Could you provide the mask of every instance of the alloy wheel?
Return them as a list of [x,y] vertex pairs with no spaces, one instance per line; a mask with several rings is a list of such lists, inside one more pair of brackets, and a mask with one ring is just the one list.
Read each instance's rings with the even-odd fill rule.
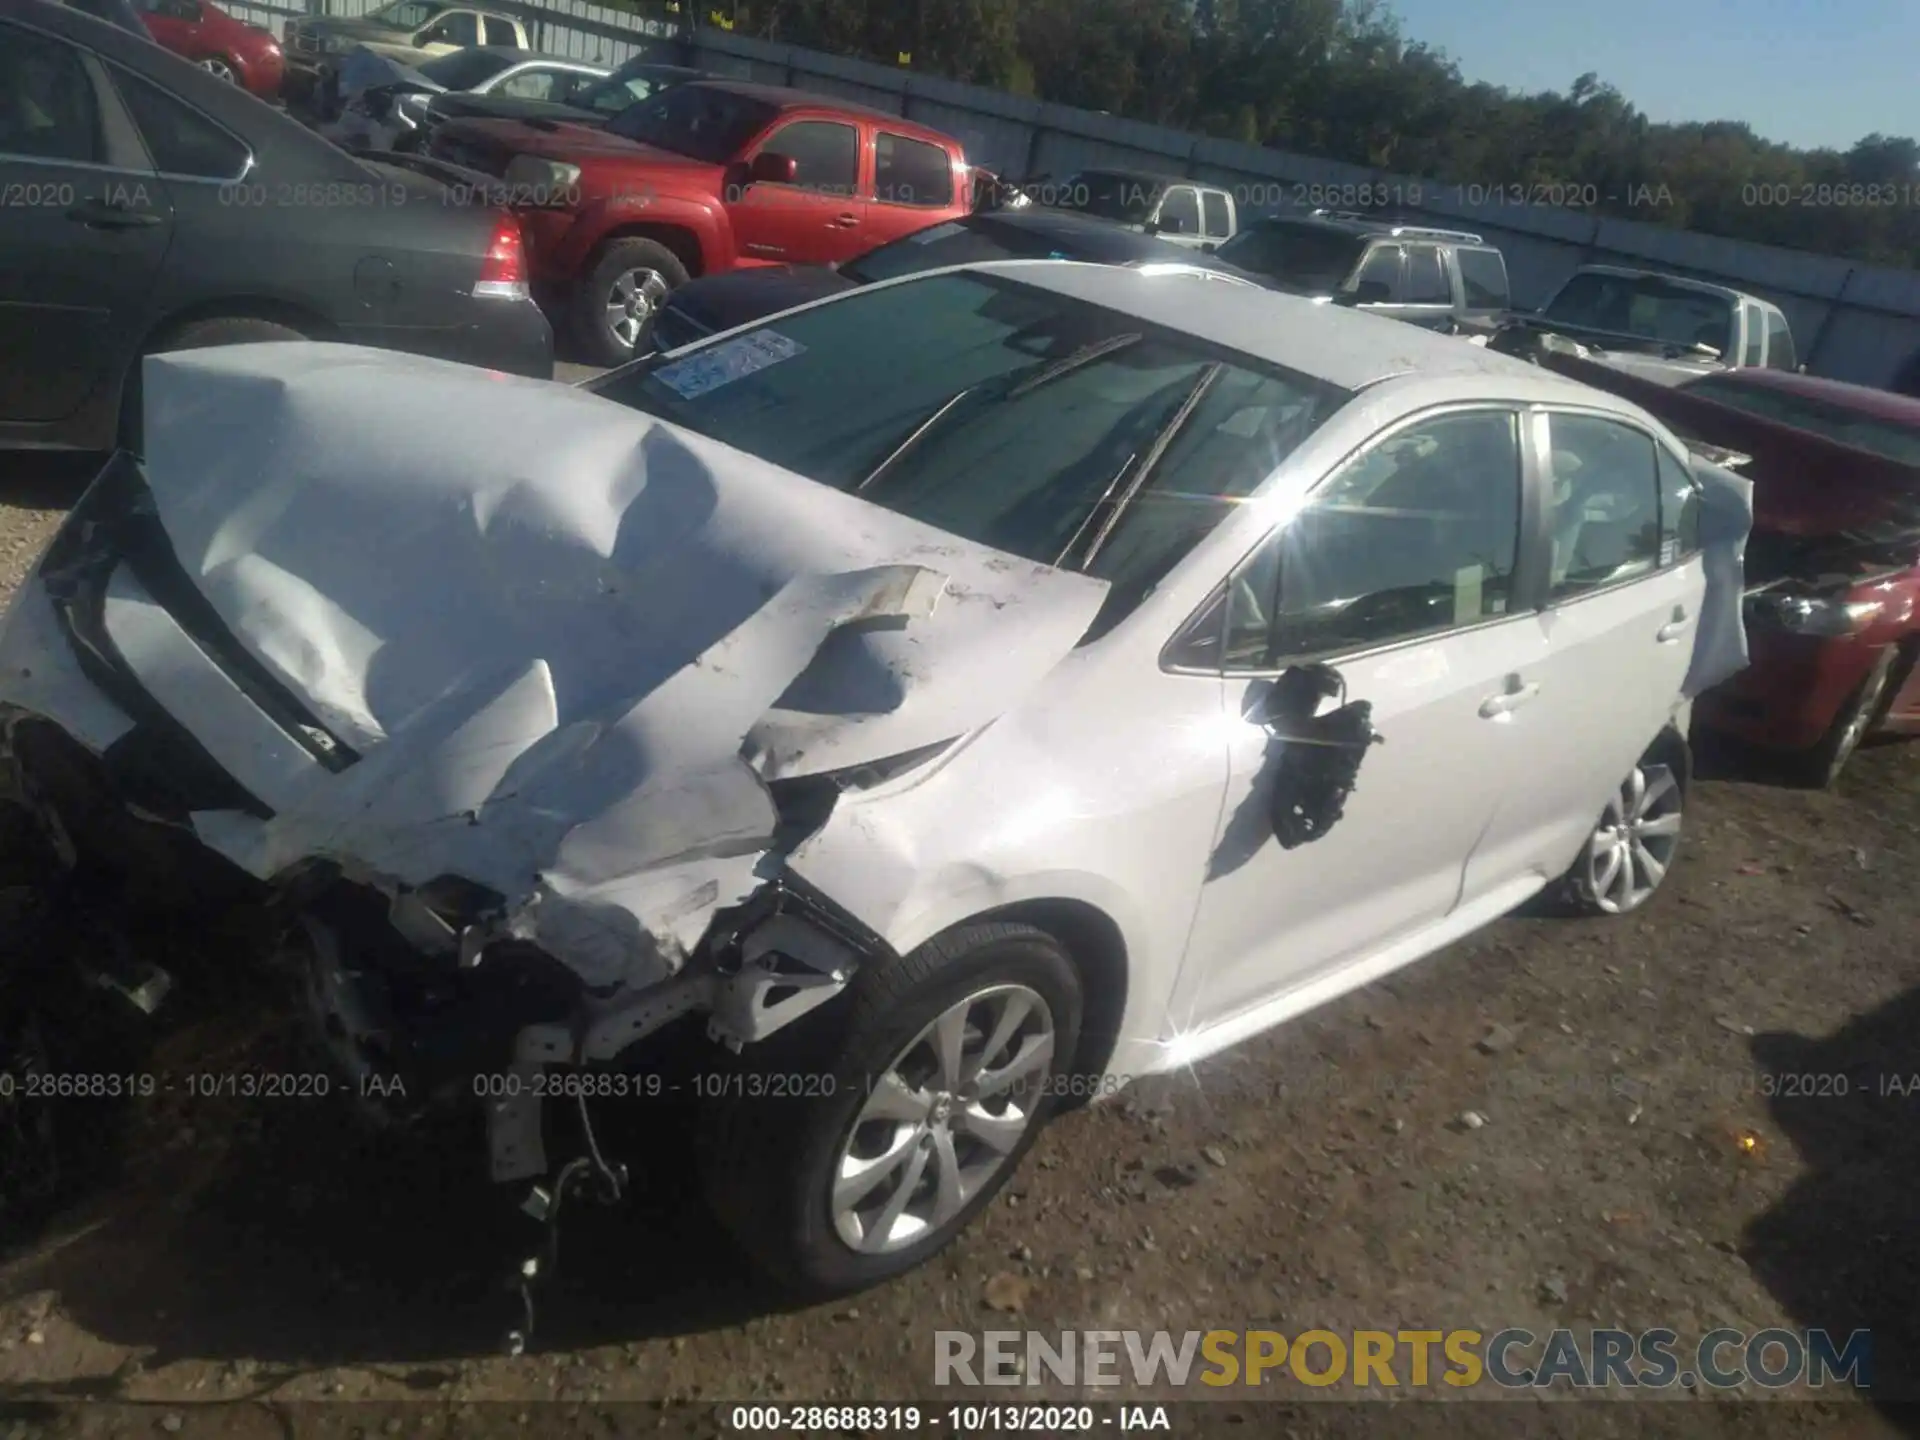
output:
[[840,1146],[833,1171],[830,1207],[835,1231],[849,1248],[865,1254],[886,1254],[920,1242],[952,1224],[984,1185],[1005,1166],[1032,1125],[1055,1056],[1055,1019],[1044,998],[1025,985],[1000,985],[973,993],[940,1013],[870,1084],[869,1093]]
[[1609,801],[1588,849],[1587,885],[1596,907],[1607,914],[1624,914],[1639,908],[1650,898],[1664,880],[1679,840],[1683,815],[1683,792],[1669,765],[1642,762]]
[[652,314],[669,289],[667,279],[657,271],[650,269],[637,269],[624,272],[615,278],[609,289],[606,304],[606,323],[609,331],[622,346],[632,348],[637,344]]
[[231,84],[237,83],[237,76],[229,63],[221,57],[209,57],[199,62],[200,67],[215,77]]

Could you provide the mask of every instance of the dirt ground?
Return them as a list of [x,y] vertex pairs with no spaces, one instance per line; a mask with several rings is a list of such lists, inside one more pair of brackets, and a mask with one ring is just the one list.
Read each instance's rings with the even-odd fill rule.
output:
[[[1601,1433],[1698,1435],[1920,1434],[1890,1399],[1920,1399],[1920,1095],[1883,1094],[1886,1076],[1920,1076],[1920,745],[1880,745],[1860,755],[1835,794],[1795,792],[1709,756],[1678,871],[1651,910],[1623,923],[1517,918],[1183,1076],[1055,1124],[1010,1189],[953,1250],[905,1280],[846,1304],[784,1311],[747,1277],[692,1196],[684,1117],[664,1109],[625,1122],[637,1193],[623,1211],[575,1216],[532,1354],[506,1359],[497,1340],[512,1316],[500,1275],[533,1233],[479,1178],[461,1139],[362,1138],[337,1100],[157,1101],[126,1118],[123,1168],[0,1266],[0,1418],[3,1440],[39,1432],[35,1399],[110,1397],[129,1408],[64,1417],[77,1432],[266,1435],[260,1401],[407,1402],[404,1412],[333,1407],[363,1433],[431,1432],[440,1416],[504,1415],[508,1428],[630,1401],[685,1400],[714,1434],[713,1405],[736,1400],[927,1400],[935,1329],[1309,1329],[1669,1327],[1690,1338],[1717,1326],[1871,1329],[1876,1407],[1848,1390],[1788,1401],[1673,1391],[1671,1404],[1464,1402],[1406,1407],[1323,1404],[1288,1382],[1242,1434],[1576,1433]],[[15,585],[76,487],[41,465],[0,485],[0,584]],[[170,1038],[163,1062],[182,1072],[275,1054],[244,986]],[[155,935],[137,941],[160,952],[218,953],[220,937]]]

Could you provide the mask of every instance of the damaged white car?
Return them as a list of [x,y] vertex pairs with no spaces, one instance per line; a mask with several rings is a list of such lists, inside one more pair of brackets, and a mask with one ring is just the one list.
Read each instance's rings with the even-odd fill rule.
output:
[[997,1192],[1056,1105],[1188,1064],[1438,949],[1552,885],[1589,912],[1633,911],[1659,887],[1679,840],[1688,783],[1688,698],[1745,663],[1738,600],[1748,492],[1627,402],[1412,327],[1269,293],[1068,262],[1002,262],[883,282],[567,389],[388,352],[324,345],[237,346],[149,360],[145,461],[118,455],[76,506],[0,635],[7,770],[68,857],[134,876],[203,861],[271,897],[338,1063],[409,1105],[485,1104],[495,1180],[548,1187],[568,1164],[541,1096],[632,1095],[676,1021],[709,1031],[704,1163],[712,1206],[768,1271],[815,1292],[861,1288],[925,1260]]

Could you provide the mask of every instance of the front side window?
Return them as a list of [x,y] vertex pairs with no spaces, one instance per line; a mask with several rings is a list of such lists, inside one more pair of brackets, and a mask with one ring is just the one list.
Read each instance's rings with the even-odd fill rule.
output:
[[1741,364],[1749,367],[1761,365],[1765,349],[1766,335],[1765,320],[1758,306],[1748,301],[1741,308],[1744,333]]
[[954,202],[953,164],[947,151],[940,146],[881,130],[876,136],[875,167],[875,197],[883,203],[945,208]]
[[1700,550],[1699,523],[1701,488],[1686,463],[1662,446],[1657,448],[1661,493],[1660,497],[1661,539],[1660,560],[1663,565],[1674,563]]
[[464,47],[479,45],[479,29],[477,17],[469,13],[461,12],[447,15],[429,27],[419,38],[422,44],[446,44]]
[[425,24],[444,9],[444,5],[427,0],[395,0],[395,2],[371,12],[366,16],[368,20],[385,27],[411,31]]
[[1735,311],[1732,299],[1649,275],[1615,275],[1602,272],[1582,272],[1571,277],[1545,308],[1545,317],[1574,326],[1649,339],[1681,347],[1703,346],[1720,356],[1729,345]]
[[1349,393],[1043,289],[976,274],[946,274],[868,290],[618,376],[598,392],[805,476],[970,540],[1036,561],[1091,571],[1113,582],[1108,621],[1120,617],[1347,398]]
[[1170,234],[1198,235],[1200,228],[1200,212],[1195,192],[1188,187],[1175,187],[1166,194],[1158,214],[1158,224]]
[[1229,236],[1232,230],[1228,200],[1227,196],[1217,191],[1207,191],[1202,194],[1205,234],[1212,239],[1223,239]]
[[1551,536],[1551,599],[1564,600],[1650,572],[1662,562],[1661,482],[1653,439],[1643,432],[1610,419],[1556,413],[1550,417]]
[[1500,618],[1509,613],[1511,582],[1518,555],[1522,471],[1517,418],[1508,410],[1486,410],[1438,416],[1399,430],[1322,482],[1301,510],[1239,569],[1201,623],[1200,639],[1213,632],[1226,670],[1267,670],[1287,661],[1370,649]]
[[1406,299],[1410,304],[1452,304],[1452,295],[1442,264],[1441,254],[1437,247],[1425,245],[1415,245],[1407,248],[1406,282]]
[[562,78],[559,73],[549,70],[524,70],[499,84],[498,93],[513,98],[544,102],[555,98],[556,81]]
[[1768,368],[1790,371],[1796,370],[1798,364],[1793,340],[1785,315],[1777,311],[1768,311],[1767,316],[1767,343],[1765,363]]
[[61,42],[0,23],[0,154],[48,160],[97,163],[105,158],[105,144],[96,94],[77,50]]
[[1455,252],[1456,264],[1460,274],[1466,307],[1478,310],[1504,310],[1510,306],[1509,282],[1503,258],[1496,249],[1462,247]]
[[859,132],[853,125],[809,120],[790,123],[777,130],[761,147],[761,153],[789,156],[797,163],[793,183],[796,188],[838,195],[852,195],[858,186]]
[[236,181],[246,171],[250,152],[242,142],[163,90],[130,73],[116,70],[116,83],[142,135],[156,170],[162,174],[218,181]]

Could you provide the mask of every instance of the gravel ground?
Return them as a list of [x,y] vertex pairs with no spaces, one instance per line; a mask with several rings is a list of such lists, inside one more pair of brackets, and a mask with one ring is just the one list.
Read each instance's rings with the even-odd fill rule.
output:
[[[1585,1326],[1873,1329],[1876,1397],[1920,1397],[1919,1096],[1881,1095],[1881,1075],[1920,1075],[1920,745],[1882,745],[1862,753],[1835,794],[1797,793],[1709,759],[1674,880],[1648,913],[1620,923],[1516,918],[1175,1080],[1059,1121],[976,1229],[933,1265],[849,1304],[784,1311],[745,1276],[690,1195],[685,1116],[666,1109],[625,1119],[637,1190],[627,1210],[576,1216],[533,1354],[513,1360],[491,1353],[508,1315],[498,1276],[527,1233],[472,1176],[461,1138],[360,1137],[335,1101],[157,1103],[126,1120],[123,1169],[0,1266],[0,1396],[111,1396],[134,1407],[97,1424],[236,1436],[266,1430],[248,1399],[410,1401],[386,1432],[534,1401],[718,1400],[926,1400],[936,1329],[1475,1328]],[[1580,1432],[1663,1435],[1920,1434],[1901,1411],[1843,1392],[1809,1403],[1584,1405]],[[0,490],[0,584],[17,584],[84,472],[17,465]],[[241,994],[171,1035],[160,1062],[182,1071],[277,1053],[256,1002]],[[1392,1434],[1489,1432],[1570,1433],[1567,1406],[1487,1403],[1396,1408]],[[1289,1405],[1286,1434],[1354,1434],[1357,1412],[1335,1404]],[[1787,1076],[1839,1076],[1850,1093],[1789,1098]],[[149,948],[218,955],[220,937],[150,935]],[[1312,1398],[1282,1379],[1275,1400]]]

